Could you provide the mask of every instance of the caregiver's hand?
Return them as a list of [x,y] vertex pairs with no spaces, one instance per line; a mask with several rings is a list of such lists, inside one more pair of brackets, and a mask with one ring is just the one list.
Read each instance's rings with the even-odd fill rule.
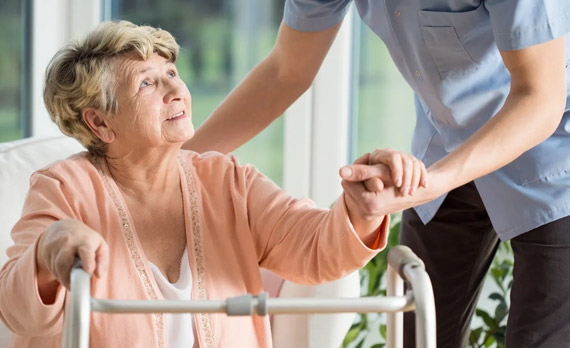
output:
[[[381,216],[393,213],[431,201],[449,190],[447,183],[451,181],[448,173],[442,171],[433,166],[426,170],[422,162],[409,155],[399,154],[404,158],[412,163],[403,164],[398,170],[398,159],[393,150],[376,150],[372,154],[361,157],[351,165],[341,168],[340,174],[343,179],[343,187],[347,188],[352,187],[351,194],[346,194],[353,197],[354,204],[359,207],[360,213],[363,217]],[[411,182],[411,186],[406,190],[407,194],[402,194],[402,187],[405,181]],[[358,187],[366,187],[366,191],[355,192]],[[380,168],[387,168],[386,165],[390,166],[390,171],[377,169]],[[398,181],[400,177],[400,187],[391,181]],[[429,188],[427,183],[429,180]],[[366,159],[366,164],[363,163]]]
[[69,288],[70,284],[70,273],[75,255],[80,258],[85,271],[98,277],[102,276],[107,269],[109,261],[108,247],[101,235],[79,221],[73,220],[62,220],[54,223],[43,233],[38,242],[37,251],[37,271],[38,287],[43,300],[53,300],[59,284]]
[[391,187],[393,192],[399,192],[402,196],[413,195],[418,188],[427,186],[427,172],[423,163],[410,155],[390,149],[382,149],[364,155],[354,161],[352,165],[348,165],[341,168],[339,174],[343,180],[342,185],[348,200],[349,208],[354,208],[359,216],[365,219],[373,219],[385,215],[380,207],[384,204],[379,199],[379,193]]
[[[408,179],[414,186],[412,191],[409,187],[403,197],[405,197],[412,193],[421,183],[425,183],[427,174],[423,165],[417,159],[418,165],[407,155],[389,149],[380,152],[372,159],[370,154],[366,154],[354,161],[352,165],[341,168],[339,174],[343,178],[342,183],[344,190],[345,202],[350,220],[355,230],[365,244],[369,245],[375,238],[377,230],[385,217],[390,211],[386,210],[384,201],[381,197],[381,193],[392,188],[392,192],[400,192],[400,188],[404,182],[404,178]],[[383,161],[383,163],[369,164],[371,160],[376,162]],[[393,177],[397,180],[400,186],[396,187]],[[393,175],[395,170],[398,175]]]
[[369,157],[368,164],[372,165],[377,164],[384,164],[390,168],[392,183],[400,189],[401,195],[413,195],[416,190],[420,187],[427,188],[427,171],[423,162],[411,155],[388,148],[386,149],[376,149]]

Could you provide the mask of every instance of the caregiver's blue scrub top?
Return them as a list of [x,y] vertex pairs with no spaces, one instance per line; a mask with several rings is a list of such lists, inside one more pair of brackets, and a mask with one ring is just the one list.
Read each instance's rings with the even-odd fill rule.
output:
[[[354,0],[362,20],[384,41],[396,65],[415,93],[417,121],[412,142],[412,153],[429,166],[456,148],[500,110],[509,92],[510,76],[502,61],[499,50],[517,50],[548,41],[566,34],[566,79],[568,88],[570,80],[570,0]],[[546,223],[570,215],[570,95],[561,124],[551,137],[506,166],[475,181],[493,225],[500,238],[507,240]],[[286,0],[284,20],[287,25],[299,31],[318,31],[331,27],[343,19],[352,0]],[[425,224],[435,215],[445,196],[415,208]]]

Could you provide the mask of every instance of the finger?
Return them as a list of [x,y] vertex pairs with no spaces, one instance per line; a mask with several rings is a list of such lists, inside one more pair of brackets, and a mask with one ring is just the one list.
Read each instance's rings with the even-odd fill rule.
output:
[[96,265],[95,254],[95,250],[91,244],[91,243],[87,242],[87,243],[80,245],[77,249],[77,253],[80,259],[81,259],[82,267],[87,273],[91,274],[95,271]]
[[404,195],[410,194],[409,193],[413,175],[413,164],[412,160],[409,156],[405,155],[401,155],[402,161],[402,166],[403,170],[402,175],[402,185],[400,189],[401,194]]
[[385,165],[379,164],[374,165],[356,164],[344,166],[340,169],[339,173],[342,179],[347,180],[354,182],[364,181],[373,177],[377,177],[381,180],[390,182],[391,180],[387,169]]
[[97,249],[95,258],[96,260],[96,266],[95,275],[99,278],[100,278],[107,272],[109,261],[109,253],[107,244],[103,239],[102,241],[98,249]]
[[[353,172],[352,168],[349,166],[344,166],[340,168],[339,173],[342,179],[348,179],[352,176]],[[370,157],[370,153],[366,153],[358,158],[352,163],[355,164],[368,164],[369,159]]]
[[372,192],[379,192],[384,188],[384,184],[382,180],[377,177],[376,177],[365,180],[363,183],[367,191]]
[[370,157],[369,164],[375,164],[382,163],[389,167],[391,174],[391,178],[395,186],[400,188],[402,185],[402,174],[403,170],[402,165],[402,157],[400,153],[390,149],[379,149],[374,151]]
[[388,162],[388,167],[390,168],[391,174],[392,179],[396,187],[401,188],[403,183],[403,169],[402,156],[398,153],[391,153]]
[[421,162],[413,160],[413,175],[411,184],[409,192],[410,195],[413,195],[420,184],[420,180],[422,179],[422,167]]

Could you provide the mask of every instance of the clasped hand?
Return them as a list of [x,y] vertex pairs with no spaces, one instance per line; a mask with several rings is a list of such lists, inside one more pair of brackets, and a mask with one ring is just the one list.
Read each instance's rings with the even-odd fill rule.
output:
[[434,198],[424,190],[428,187],[428,171],[423,163],[411,155],[390,149],[380,149],[362,156],[349,165],[342,167],[339,172],[342,179],[342,184],[345,194],[345,200],[351,221],[356,227],[364,221],[370,224],[381,222],[384,216],[428,201]]

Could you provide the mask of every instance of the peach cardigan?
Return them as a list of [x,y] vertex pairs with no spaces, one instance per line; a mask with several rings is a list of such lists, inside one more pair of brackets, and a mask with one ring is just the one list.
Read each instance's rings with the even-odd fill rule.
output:
[[[221,299],[246,293],[259,293],[262,289],[259,267],[264,267],[291,281],[312,284],[333,280],[365,265],[386,243],[388,218],[384,219],[375,244],[370,248],[363,244],[354,231],[348,219],[342,196],[330,211],[319,209],[308,199],[298,200],[290,196],[250,165],[240,166],[235,157],[212,153],[201,155],[181,150],[179,158],[189,256],[193,279],[192,299]],[[12,236],[15,244],[8,249],[9,260],[0,272],[0,319],[15,333],[11,347],[25,348],[30,347],[54,348],[61,346],[62,326],[67,290],[60,286],[55,304],[43,304],[37,292],[35,248],[38,237],[53,221],[70,218],[81,221],[102,235],[109,245],[111,265],[104,277],[92,281],[92,295],[99,298],[128,299],[161,299],[160,294],[123,199],[103,159],[80,153],[34,173],[21,220],[13,227]],[[165,335],[165,314],[114,314],[92,313],[90,348],[102,347],[169,347]],[[195,314],[194,319],[197,346],[202,348],[221,347],[272,347],[268,317],[229,317],[224,314]]]

